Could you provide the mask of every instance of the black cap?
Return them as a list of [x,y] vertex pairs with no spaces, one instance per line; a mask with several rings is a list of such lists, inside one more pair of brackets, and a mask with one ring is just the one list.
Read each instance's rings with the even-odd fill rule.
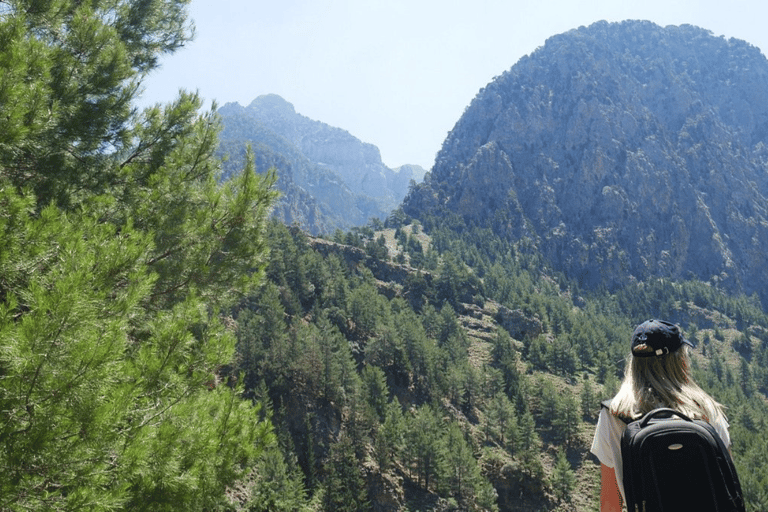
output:
[[684,338],[677,326],[669,322],[653,319],[655,320],[649,320],[637,326],[632,336],[631,350],[633,355],[637,357],[648,357],[665,355],[676,351],[684,344],[694,347],[692,342]]

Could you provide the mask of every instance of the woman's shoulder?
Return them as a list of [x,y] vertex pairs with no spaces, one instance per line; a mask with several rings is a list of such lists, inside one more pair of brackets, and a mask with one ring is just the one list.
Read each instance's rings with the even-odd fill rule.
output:
[[614,403],[617,401],[617,397],[613,397],[612,399],[608,399],[601,402],[601,410],[605,411],[609,416],[614,417],[620,420],[626,425],[635,419],[630,411],[625,411],[620,403]]

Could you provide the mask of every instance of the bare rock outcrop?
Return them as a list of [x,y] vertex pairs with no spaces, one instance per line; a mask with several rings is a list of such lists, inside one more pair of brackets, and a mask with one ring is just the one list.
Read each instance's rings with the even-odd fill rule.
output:
[[495,317],[496,321],[514,338],[518,340],[529,340],[537,337],[544,332],[543,325],[541,321],[538,317],[525,315],[523,311],[518,309],[513,310],[501,305]]
[[220,136],[222,152],[231,158],[225,165],[225,174],[237,173],[244,165],[246,144],[250,144],[257,159],[272,158],[278,173],[278,189],[282,192],[274,215],[288,224],[295,224],[314,234],[330,234],[336,229],[346,229],[367,224],[371,218],[384,219],[398,206],[406,194],[413,178],[422,176],[417,166],[403,166],[395,170],[388,168],[382,161],[379,149],[372,144],[363,142],[346,131],[306,117],[296,112],[292,104],[274,93],[257,97],[247,108],[233,102],[226,104],[218,112],[222,119],[223,129]]
[[555,36],[480,91],[446,139],[431,172],[405,199],[403,210],[413,217],[455,215],[468,223],[492,228],[496,233],[539,252],[555,267],[587,288],[618,288],[630,281],[658,277],[704,280],[733,291],[756,292],[768,302],[768,183],[768,62],[758,49],[742,41],[713,36],[710,32],[690,25],[661,27],[649,22],[631,21],[619,23],[600,22]]

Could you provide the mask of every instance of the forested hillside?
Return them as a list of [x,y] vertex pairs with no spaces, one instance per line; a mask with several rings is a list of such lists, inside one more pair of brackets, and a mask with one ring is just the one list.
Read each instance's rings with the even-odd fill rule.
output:
[[[332,240],[316,239],[274,223],[268,238],[272,250],[267,272],[269,283],[234,311],[239,340],[237,370],[242,371],[248,396],[268,406],[281,449],[262,462],[238,494],[245,510],[595,510],[598,502],[599,467],[588,451],[601,399],[611,396],[619,384],[633,326],[650,317],[672,318],[697,344],[694,357],[696,379],[728,407],[735,456],[749,506],[752,511],[767,509],[768,472],[764,465],[768,444],[761,434],[767,426],[768,320],[756,298],[734,297],[699,281],[650,280],[614,293],[586,291],[542,263],[527,248],[505,241],[488,230],[464,229],[459,219],[414,221],[397,212],[385,223],[333,235]],[[279,475],[270,469],[279,460]]]
[[[581,286],[584,281],[561,270],[530,237],[515,238],[450,208],[422,209],[417,219],[398,208],[385,219],[318,238],[269,218],[275,197],[277,153],[253,153],[243,144],[241,166],[224,178],[218,135],[222,127],[215,108],[201,113],[201,98],[183,91],[174,103],[138,111],[133,106],[141,84],[161,58],[190,41],[185,0],[0,1],[0,448],[0,510],[321,511],[595,510],[598,496],[598,468],[588,450],[600,401],[617,390],[633,325],[652,316],[677,321],[695,343],[695,377],[728,407],[734,455],[750,511],[768,510],[768,400],[768,319],[757,296],[737,293],[723,280],[672,279],[651,274],[611,289]],[[424,187],[412,197],[430,199]]]

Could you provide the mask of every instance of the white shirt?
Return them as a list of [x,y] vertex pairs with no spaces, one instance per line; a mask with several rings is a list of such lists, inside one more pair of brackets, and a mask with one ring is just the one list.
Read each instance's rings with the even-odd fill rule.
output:
[[[621,437],[627,425],[620,419],[611,414],[606,408],[602,406],[590,451],[606,466],[614,469],[618,486],[624,503],[626,503],[623,482],[623,469],[621,453]],[[727,422],[724,417],[722,420],[713,424],[713,426],[720,436],[726,447],[730,447],[730,439]]]

